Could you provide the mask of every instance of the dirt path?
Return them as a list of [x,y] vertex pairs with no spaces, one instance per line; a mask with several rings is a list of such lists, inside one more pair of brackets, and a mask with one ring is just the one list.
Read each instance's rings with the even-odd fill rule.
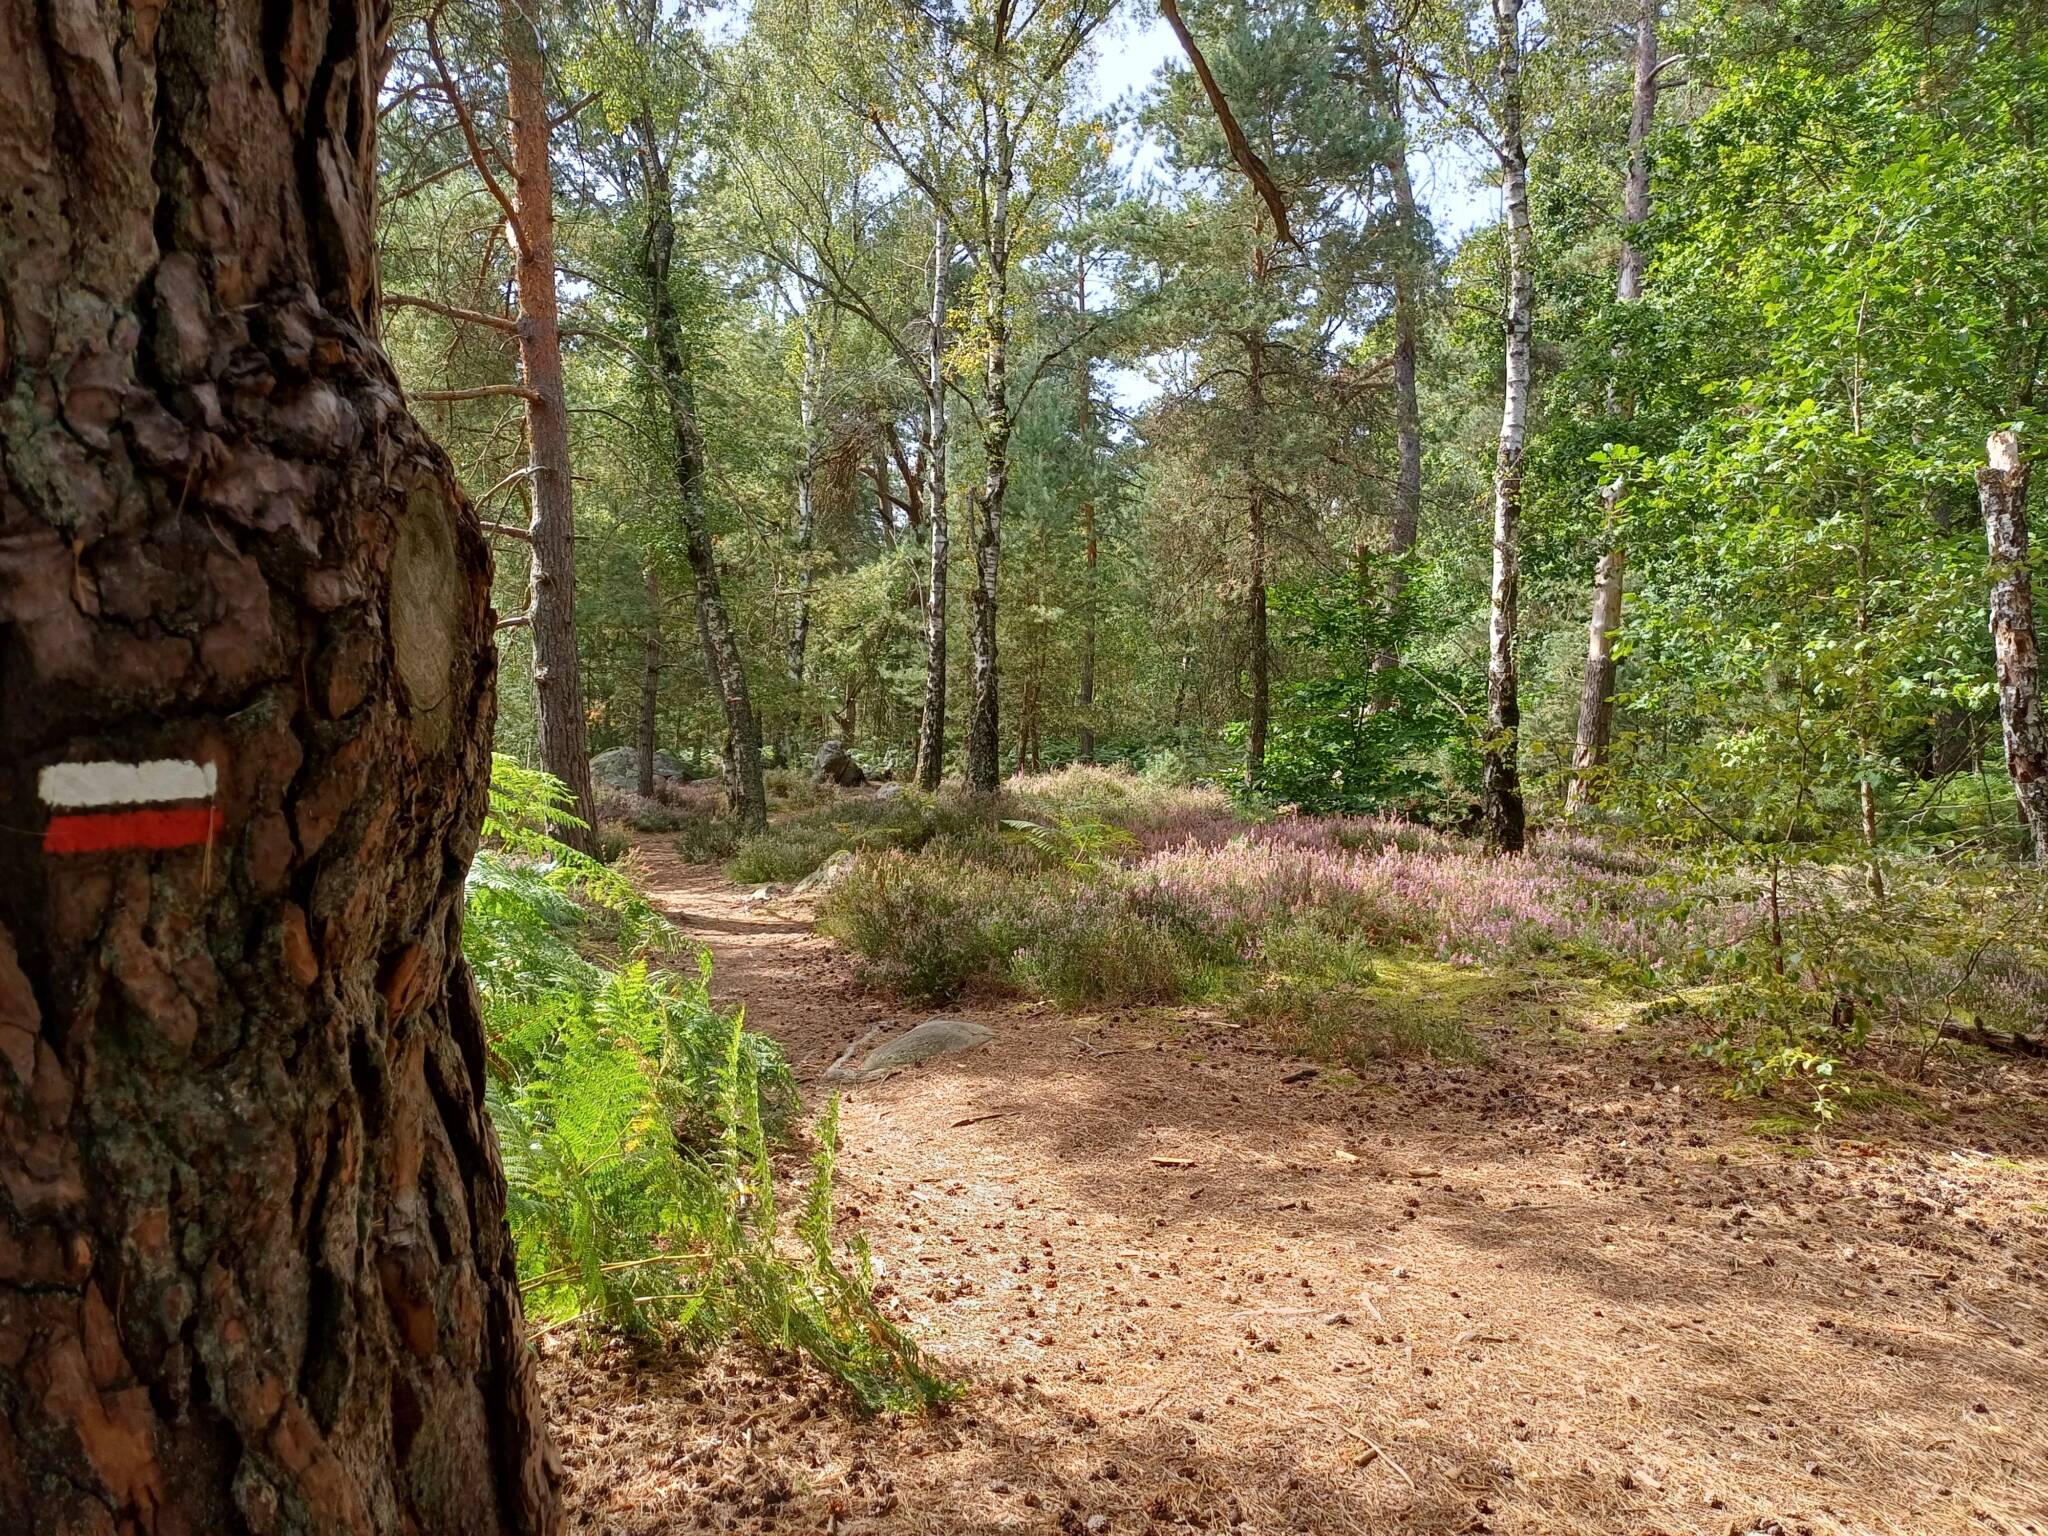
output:
[[[960,1409],[928,1421],[858,1423],[809,1376],[770,1377],[737,1351],[704,1367],[615,1349],[594,1361],[552,1346],[546,1374],[571,1475],[575,1529],[591,1531],[1067,1532],[2036,1533],[2048,1532],[2048,1168],[2038,1127],[1974,1122],[1966,1104],[1938,1130],[1791,1157],[1748,1135],[1710,1073],[1619,1044],[1563,1049],[1493,1035],[1490,1066],[1392,1065],[1346,1086],[1199,1012],[1150,1010],[1076,1019],[1039,1006],[964,1009],[999,1031],[993,1047],[851,1092],[844,1105],[844,1212],[872,1242],[892,1306],[972,1389]],[[714,951],[717,994],[784,1043],[807,1092],[844,1045],[879,1021],[928,1016],[863,992],[834,945],[651,840],[644,848],[654,899]]]

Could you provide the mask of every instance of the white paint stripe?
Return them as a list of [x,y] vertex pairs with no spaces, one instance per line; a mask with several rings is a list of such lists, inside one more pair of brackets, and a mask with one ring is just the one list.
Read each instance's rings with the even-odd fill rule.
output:
[[217,783],[216,764],[185,760],[163,759],[132,763],[108,761],[53,764],[40,770],[39,792],[43,802],[55,807],[80,808],[213,798]]

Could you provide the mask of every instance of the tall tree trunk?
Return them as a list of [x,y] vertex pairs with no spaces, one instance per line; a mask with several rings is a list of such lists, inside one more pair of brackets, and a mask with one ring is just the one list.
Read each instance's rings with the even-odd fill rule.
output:
[[933,271],[928,346],[927,414],[925,459],[928,466],[930,556],[926,600],[926,675],[917,751],[916,780],[927,792],[937,789],[943,773],[947,690],[947,581],[949,554],[949,529],[947,483],[947,406],[944,364],[948,278],[952,248],[946,208],[942,201],[935,206]]
[[752,702],[736,631],[725,606],[709,524],[705,492],[705,457],[694,405],[693,386],[671,282],[674,253],[672,185],[650,117],[644,116],[634,125],[646,203],[641,255],[648,310],[647,331],[670,420],[685,546],[693,578],[700,640],[710,684],[721,700],[726,723],[725,777],[730,810],[743,827],[759,829],[766,821],[760,726]]
[[648,612],[638,746],[638,793],[645,798],[653,798],[656,792],[655,759],[659,690],[662,652],[659,576],[651,562],[645,572],[645,596]]
[[1242,459],[1247,488],[1249,541],[1247,643],[1250,677],[1250,710],[1246,741],[1246,783],[1256,789],[1263,778],[1270,713],[1270,668],[1266,566],[1265,490],[1258,461],[1264,402],[1264,337],[1248,331],[1243,338],[1247,360],[1247,411]]
[[1509,226],[1510,288],[1506,327],[1503,414],[1496,462],[1489,637],[1487,737],[1484,748],[1482,815],[1486,844],[1496,852],[1520,852],[1525,841],[1525,811],[1519,777],[1519,705],[1517,672],[1518,546],[1524,452],[1530,387],[1533,313],[1532,235],[1527,190],[1526,152],[1523,139],[1520,23],[1521,0],[1492,0],[1499,48],[1499,153]]
[[[1571,819],[1593,795],[1611,744],[1613,699],[1618,674],[1612,638],[1621,616],[1626,564],[1625,550],[1619,538],[1616,511],[1620,482],[1608,494],[1603,536],[1606,546],[1597,560],[1588,631],[1588,645],[1571,774],[1567,787],[1565,816]],[[1659,0],[1638,0],[1633,83],[1623,215],[1624,236],[1619,256],[1616,295],[1619,302],[1634,303],[1641,297],[1643,255],[1628,234],[1646,219],[1651,207],[1647,140],[1653,125],[1657,94]],[[1616,394],[1609,382],[1610,409]],[[1622,402],[1631,415],[1632,402]]]
[[558,822],[553,834],[585,854],[596,855],[597,837],[576,634],[573,487],[556,288],[556,248],[549,147],[550,125],[538,37],[526,10],[511,0],[501,6],[513,148],[516,223],[513,240],[519,309],[518,336],[524,380],[531,469],[530,582],[528,605],[536,696],[537,744],[542,766],[569,789],[580,826]]
[[798,564],[795,615],[787,645],[786,670],[801,706],[809,633],[812,620],[810,603],[813,580],[811,561],[815,529],[813,482],[817,451],[817,398],[822,368],[821,348],[814,305],[806,308],[802,328],[804,354],[799,394],[799,408],[803,458],[797,476],[794,548]]
[[483,1023],[458,945],[465,875],[484,808],[494,707],[489,554],[445,459],[411,419],[375,336],[374,135],[388,13],[383,5],[285,0],[59,7],[0,0],[0,443],[0,822],[20,832],[0,839],[0,1523],[7,1532],[549,1533],[559,1518],[485,1097]]
[[1007,283],[1010,258],[1009,206],[1014,152],[1008,118],[997,114],[996,149],[991,175],[987,270],[984,274],[984,487],[976,503],[972,530],[976,583],[971,607],[974,689],[966,755],[966,786],[975,793],[993,793],[999,786],[999,680],[997,638],[1000,531],[1007,488],[1012,427],[1007,377],[1008,307]]
[[[1422,281],[1423,235],[1408,167],[1404,108],[1389,65],[1375,38],[1367,38],[1375,97],[1394,125],[1386,157],[1401,250],[1392,272],[1395,335],[1394,376],[1396,402],[1397,478],[1388,549],[1393,561],[1385,575],[1384,594],[1388,622],[1397,622],[1406,585],[1404,558],[1413,552],[1419,535],[1422,486],[1422,439],[1418,386],[1420,289]],[[1390,702],[1387,686],[1401,659],[1397,647],[1385,644],[1374,657],[1376,706]]]
[[1019,708],[1019,733],[1016,772],[1037,772],[1041,766],[1039,754],[1039,709],[1041,686],[1034,666],[1033,675],[1027,676],[1020,689]]
[[[1601,555],[1596,571],[1588,633],[1587,657],[1578,718],[1572,776],[1567,789],[1566,814],[1570,818],[1597,790],[1597,778],[1610,737],[1616,673],[1613,637],[1619,623],[1625,583],[1625,548],[1618,542]],[[1604,492],[1610,500],[1618,493],[1619,483]]]
[[2031,577],[2027,501],[2029,466],[2021,459],[2017,438],[2010,432],[1993,433],[1987,444],[1988,466],[1977,471],[1976,477],[1990,560],[1989,626],[1993,640],[2008,769],[2031,836],[2037,861],[2048,862],[2048,716],[2042,702]]
[[1629,235],[1648,218],[1651,203],[1647,141],[1653,126],[1657,101],[1659,0],[1638,0],[1630,122],[1628,132],[1628,164],[1624,190],[1623,237],[1618,262],[1616,295],[1621,302],[1632,303],[1641,298],[1644,255]]
[[[1090,418],[1091,366],[1085,351],[1077,360],[1077,430],[1087,482],[1083,487],[1080,514],[1084,543],[1085,577],[1082,644],[1079,666],[1079,761],[1092,764],[1097,753],[1094,720],[1099,589],[1098,580],[1099,546],[1097,534]],[[1086,253],[1077,255],[1077,325],[1086,325]]]

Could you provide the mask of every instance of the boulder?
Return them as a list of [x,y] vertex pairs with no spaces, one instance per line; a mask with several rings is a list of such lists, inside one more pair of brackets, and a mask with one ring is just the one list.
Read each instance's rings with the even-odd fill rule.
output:
[[871,1031],[848,1047],[824,1074],[828,1081],[855,1082],[873,1081],[896,1071],[944,1056],[969,1052],[993,1040],[995,1032],[986,1025],[963,1019],[935,1017],[872,1045],[882,1029]]
[[[627,792],[637,792],[639,760],[638,749],[631,747],[617,747],[595,755],[589,760],[593,780],[604,787]],[[692,775],[683,762],[668,751],[658,750],[654,754],[656,784],[690,782]]]
[[867,781],[867,776],[843,745],[838,740],[828,740],[819,747],[814,764],[814,781],[821,784],[828,783],[847,788],[863,786]]
[[903,792],[903,786],[895,783],[883,783],[876,789],[876,799],[881,800],[892,800],[900,797]]

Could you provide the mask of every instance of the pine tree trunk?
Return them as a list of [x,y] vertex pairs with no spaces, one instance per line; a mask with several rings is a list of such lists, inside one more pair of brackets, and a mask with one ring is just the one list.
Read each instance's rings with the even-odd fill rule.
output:
[[175,1],[168,8],[0,3],[0,623],[0,822],[29,835],[0,838],[0,1529],[12,1533],[547,1533],[559,1519],[483,1088],[484,1030],[459,945],[463,883],[484,807],[494,707],[489,554],[445,459],[411,419],[376,339],[373,137],[388,14],[383,5]]
[[585,855],[596,855],[597,838],[577,644],[573,486],[556,289],[556,247],[549,143],[550,127],[538,37],[526,12],[509,0],[501,8],[514,158],[515,270],[519,303],[518,336],[527,401],[532,497],[530,589],[527,608],[532,646],[538,752],[542,766],[569,789],[580,826],[558,823],[553,834]]
[[1510,287],[1506,329],[1503,415],[1496,462],[1489,637],[1487,737],[1483,757],[1482,817],[1485,842],[1495,852],[1520,852],[1525,841],[1525,812],[1519,777],[1519,703],[1516,658],[1519,571],[1518,544],[1524,450],[1530,389],[1533,310],[1532,239],[1522,125],[1520,0],[1493,0],[1499,47],[1499,151],[1509,226]]
[[[1625,551],[1618,538],[1614,507],[1621,488],[1618,483],[1608,494],[1608,512],[1603,531],[1607,546],[1597,561],[1588,631],[1588,646],[1570,780],[1567,787],[1565,816],[1572,818],[1592,796],[1611,744],[1614,693],[1617,679],[1613,637],[1621,616],[1626,563]],[[1643,254],[1627,234],[1647,218],[1651,207],[1647,141],[1653,125],[1657,92],[1659,0],[1638,0],[1634,69],[1623,218],[1625,232],[1618,263],[1616,295],[1619,302],[1634,303],[1641,297]],[[1610,380],[1609,406],[1614,409],[1617,395]]]
[[2048,718],[2041,695],[2026,504],[2029,466],[2021,460],[2017,438],[2010,432],[1994,433],[1987,443],[1988,466],[1978,470],[1976,476],[1991,565],[1989,624],[1994,647],[2008,770],[2030,831],[2036,860],[2048,863]]
[[[1085,586],[1083,597],[1083,627],[1078,690],[1079,727],[1078,754],[1080,762],[1093,764],[1096,753],[1094,718],[1098,632],[1098,578],[1099,548],[1096,525],[1090,414],[1091,368],[1085,352],[1077,361],[1078,386],[1077,433],[1089,481],[1083,486],[1080,514],[1084,542]],[[1086,256],[1077,256],[1077,324],[1086,324]]]
[[652,121],[644,117],[634,127],[645,190],[645,220],[641,254],[648,309],[647,330],[670,423],[686,554],[692,571],[700,641],[710,684],[721,700],[726,723],[725,772],[729,809],[743,827],[758,829],[766,824],[760,725],[752,703],[737,633],[725,606],[709,524],[705,493],[705,456],[694,407],[693,385],[671,283],[675,239],[669,173],[661,161]]
[[993,793],[999,786],[999,679],[997,637],[1000,533],[1008,480],[1011,427],[1007,373],[1009,233],[1009,197],[1014,158],[1007,119],[999,116],[992,182],[988,260],[984,280],[984,487],[976,503],[972,532],[976,580],[972,606],[972,633],[974,690],[966,753],[966,783],[975,793]]
[[952,249],[946,209],[942,203],[935,210],[933,272],[928,349],[926,460],[929,474],[930,556],[926,600],[926,676],[918,742],[916,780],[925,791],[936,790],[943,774],[947,701],[947,645],[949,534],[947,471],[947,405],[944,360],[947,281]]
[[639,728],[637,776],[639,795],[652,799],[656,794],[655,761],[661,658],[661,617],[659,577],[651,563],[645,573],[645,594],[648,616],[644,655],[644,671]]
[[1250,705],[1246,744],[1246,783],[1256,789],[1263,779],[1270,712],[1270,668],[1266,566],[1265,489],[1258,461],[1264,402],[1264,338],[1249,332],[1244,336],[1247,358],[1247,406],[1242,465],[1247,489],[1249,542],[1247,640],[1250,677]]

